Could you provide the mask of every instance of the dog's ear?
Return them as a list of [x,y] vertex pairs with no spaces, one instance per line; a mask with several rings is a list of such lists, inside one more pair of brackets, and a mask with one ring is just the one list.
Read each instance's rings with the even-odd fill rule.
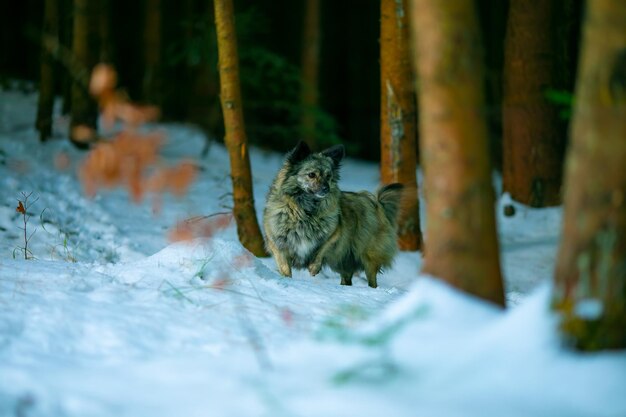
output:
[[303,160],[311,154],[311,151],[308,145],[303,141],[299,141],[295,148],[290,151],[287,155],[287,161],[291,163],[292,165],[297,163]]
[[331,158],[332,159],[336,169],[339,167],[341,161],[345,155],[345,149],[343,145],[335,145],[321,152],[324,155]]

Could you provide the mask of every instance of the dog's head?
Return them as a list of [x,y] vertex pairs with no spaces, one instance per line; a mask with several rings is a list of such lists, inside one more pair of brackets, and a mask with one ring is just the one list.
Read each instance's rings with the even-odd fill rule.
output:
[[339,176],[340,163],[345,153],[343,145],[336,145],[318,153],[312,153],[306,142],[300,141],[296,147],[288,153],[286,162],[289,167],[289,181],[293,183],[291,185],[297,187],[304,192],[319,199],[326,197],[332,189],[336,189]]

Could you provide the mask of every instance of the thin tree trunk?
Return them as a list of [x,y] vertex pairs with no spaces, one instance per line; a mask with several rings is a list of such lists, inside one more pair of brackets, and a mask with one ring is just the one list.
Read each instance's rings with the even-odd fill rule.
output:
[[[73,20],[73,0],[60,0],[61,4],[61,15],[60,36],[60,40],[62,47],[72,50]],[[72,85],[73,85],[72,77],[68,69],[64,66],[62,66],[62,79],[61,83],[62,105],[61,111],[64,116],[70,114],[71,106]]]
[[419,205],[416,172],[417,165],[416,138],[417,123],[416,118],[416,101],[413,76],[411,68],[409,44],[409,22],[407,14],[407,0],[381,0],[381,25],[380,48],[381,83],[381,179],[384,184],[399,182],[405,185],[406,194],[398,223],[398,242],[401,250],[421,250],[422,237],[420,228]]
[[492,184],[484,106],[481,46],[474,2],[470,0],[412,0],[412,26],[414,30],[420,116],[420,149],[427,206],[427,224],[423,271],[441,278],[460,289],[500,305],[505,304],[495,223],[494,193]]
[[145,65],[143,85],[143,96],[145,100],[157,105],[161,105],[161,17],[161,0],[145,0],[144,46],[144,61]]
[[71,107],[70,140],[77,146],[82,148],[86,146],[86,141],[92,138],[85,138],[83,133],[84,129],[75,129],[79,126],[87,127],[93,130],[93,134],[95,137],[97,114],[97,107],[95,101],[88,93],[86,85],[79,80],[88,80],[92,70],[97,62],[98,54],[98,28],[96,10],[96,3],[92,0],[74,0],[74,15],[72,51],[76,62],[82,66],[79,74],[72,74],[74,81],[72,85]]
[[267,256],[255,211],[250,163],[244,121],[239,80],[239,67],[233,7],[233,0],[214,0],[215,18],[217,32],[221,103],[225,128],[225,143],[229,153],[230,159],[234,206],[233,211],[237,224],[237,229],[240,242],[256,256]]
[[59,35],[59,4],[57,0],[47,0],[44,6],[43,31],[40,70],[40,86],[38,104],[38,109],[36,123],[36,127],[39,132],[41,141],[45,141],[52,136],[52,121],[57,73],[57,68],[54,60],[49,51],[46,50],[44,37],[49,36],[58,39]]
[[503,113],[503,179],[504,191],[509,192],[514,200],[535,207],[558,205],[561,201],[561,183],[565,137],[565,131],[560,128],[557,107],[547,101],[545,94],[547,88],[556,86],[556,32],[555,27],[557,7],[555,0],[511,0],[510,4],[505,49]]
[[302,111],[301,124],[301,132],[302,138],[308,142],[313,148],[317,147],[316,128],[316,110],[318,103],[318,88],[320,44],[320,0],[306,0],[305,7],[302,56],[301,60],[302,74],[301,97],[301,107]]
[[587,3],[575,106],[571,132],[571,143],[568,151],[565,176],[563,230],[555,274],[555,307],[562,315],[562,329],[566,338],[579,348],[585,350],[613,348],[626,348],[626,3],[622,0],[595,0]]

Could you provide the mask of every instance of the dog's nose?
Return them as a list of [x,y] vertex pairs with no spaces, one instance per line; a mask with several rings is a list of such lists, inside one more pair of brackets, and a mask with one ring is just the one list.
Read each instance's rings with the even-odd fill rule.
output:
[[316,194],[316,196],[320,197],[324,197],[329,193],[330,189],[328,185],[323,185],[325,186],[320,187],[319,191]]

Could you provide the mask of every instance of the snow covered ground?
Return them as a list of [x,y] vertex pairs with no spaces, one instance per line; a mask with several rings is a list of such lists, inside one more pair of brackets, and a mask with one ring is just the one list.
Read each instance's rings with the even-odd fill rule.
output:
[[[177,221],[228,210],[231,202],[227,152],[215,143],[206,158],[196,160],[203,170],[185,198],[165,197],[158,216],[150,200],[134,206],[124,190],[105,192],[92,199],[85,198],[75,172],[84,155],[64,141],[68,120],[55,117],[56,140],[39,145],[33,125],[37,96],[8,91],[0,92],[0,416],[453,416],[626,416],[626,352],[578,354],[562,348],[556,335],[554,317],[549,313],[550,281],[559,233],[560,209],[532,210],[516,204],[516,217],[498,218],[509,309],[505,312],[453,290],[435,279],[418,275],[421,259],[419,253],[401,253],[393,269],[379,277],[379,288],[371,290],[361,276],[352,288],[339,286],[339,277],[328,270],[314,278],[299,270],[291,280],[279,276],[271,259],[255,259],[239,245],[233,225],[207,239],[171,244],[166,236]],[[164,125],[168,141],[162,153],[164,162],[172,162],[189,155],[197,158],[205,142],[198,130],[182,125]],[[253,148],[251,152],[257,210],[260,215],[269,185],[283,156]],[[346,190],[373,189],[379,184],[376,165],[349,159],[344,166],[341,186]],[[31,193],[29,232],[36,230],[28,245],[35,259],[24,261],[21,215],[14,210],[23,193]],[[59,156],[69,156],[72,167],[59,170]]]

